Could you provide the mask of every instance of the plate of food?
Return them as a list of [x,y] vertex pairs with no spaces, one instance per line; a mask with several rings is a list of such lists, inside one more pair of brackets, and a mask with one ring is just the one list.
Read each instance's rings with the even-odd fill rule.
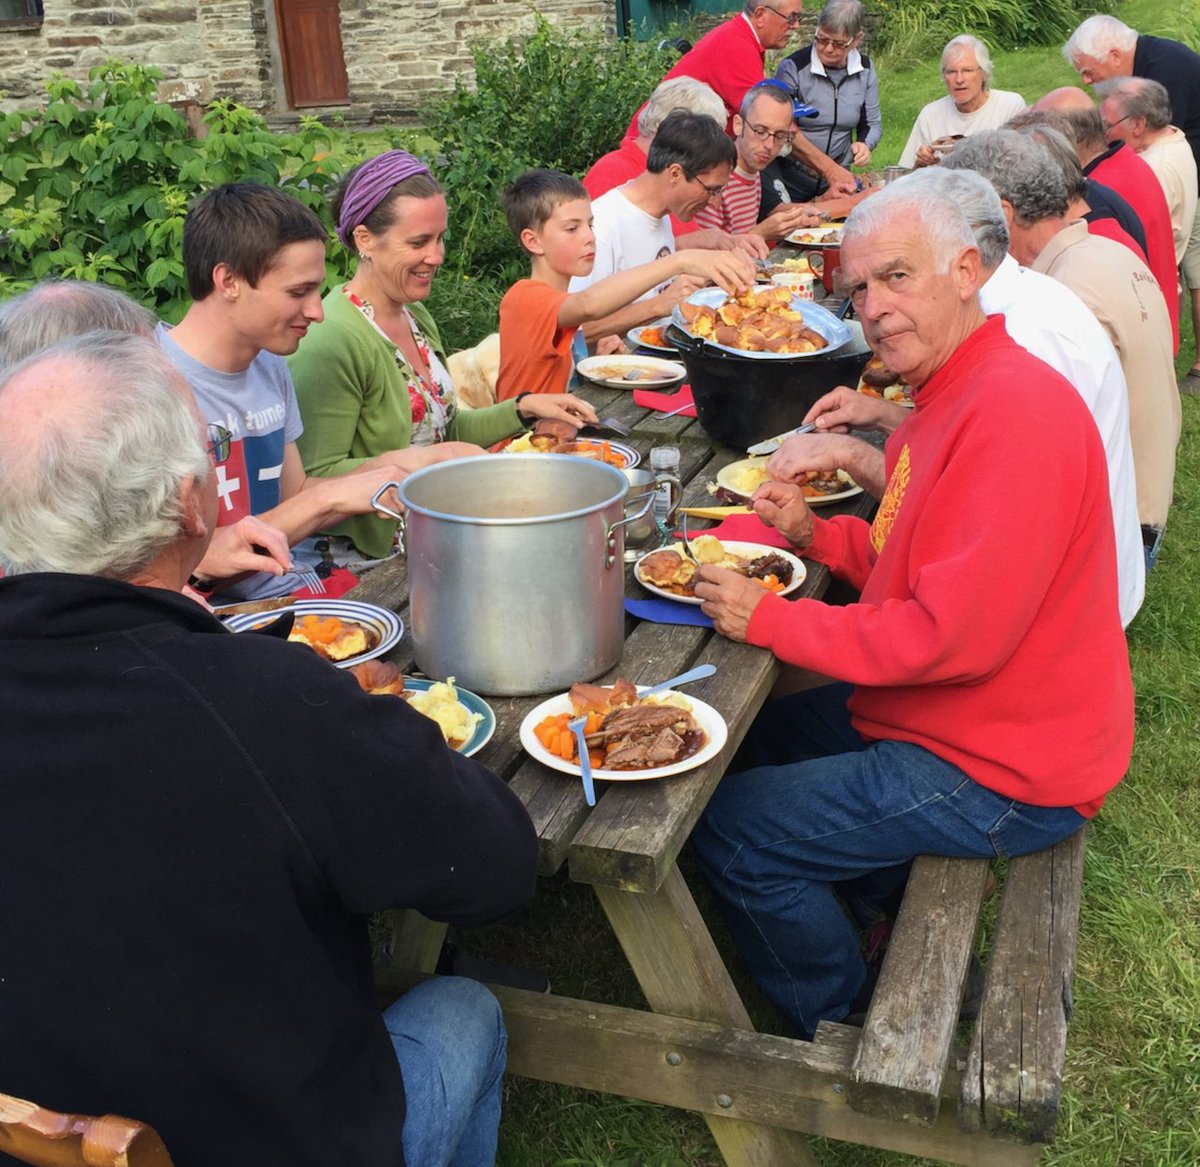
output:
[[302,643],[341,669],[381,656],[397,644],[403,633],[403,622],[394,612],[376,605],[344,599],[303,599],[265,615],[261,613],[242,613],[225,618],[226,627],[237,633],[263,628],[282,616],[291,614],[294,618],[288,641]]
[[599,438],[575,438],[564,440],[557,436],[540,435],[535,429],[512,440],[503,450],[507,453],[556,453],[588,458],[604,462],[619,469],[625,469],[637,466],[641,459],[639,452],[632,447],[621,443]]
[[599,384],[612,388],[629,389],[666,386],[682,381],[686,374],[686,369],[681,363],[660,358],[627,354],[613,354],[606,356],[592,356],[580,361],[576,367],[580,375]]
[[670,323],[670,317],[664,317],[648,324],[631,329],[626,335],[627,342],[634,348],[645,348],[663,352],[673,353],[678,351],[676,347],[669,342],[666,336],[666,330]]
[[[729,464],[718,471],[716,483],[709,487],[710,493],[725,501],[738,502],[750,498],[761,484],[769,479],[767,467],[771,457],[763,456],[743,459]],[[821,505],[852,497],[863,491],[843,469],[832,472],[810,471],[800,484],[808,506]]]
[[[787,595],[801,586],[806,576],[806,569],[802,560],[791,552],[756,543],[720,540],[704,534],[690,538],[692,549],[700,563],[726,567],[757,581],[766,589],[780,595]],[[634,565],[635,577],[641,586],[660,597],[697,606],[704,602],[693,592],[696,562],[684,555],[682,545],[677,543],[642,556]]]
[[842,236],[842,224],[807,228],[800,228],[785,237],[786,242],[807,247],[840,247]]
[[943,158],[952,151],[967,135],[961,134],[950,134],[935,138],[930,144],[930,149],[938,158]]
[[860,376],[857,391],[867,395],[882,398],[895,404],[910,408],[915,406],[911,387],[897,374],[888,369],[879,356],[872,355]]
[[755,287],[731,298],[720,288],[703,288],[673,309],[672,320],[683,332],[716,348],[742,356],[774,360],[790,360],[819,353],[830,353],[850,341],[854,334],[850,326],[822,306],[797,295],[789,287]]
[[611,687],[577,683],[570,691],[544,701],[527,714],[520,728],[520,742],[530,756],[557,771],[580,777],[575,735],[565,726],[578,716],[588,716],[585,732],[595,778],[610,781],[639,781],[676,775],[698,767],[718,755],[726,743],[728,731],[724,718],[710,704],[672,690],[642,700],[638,695],[639,687],[620,679]]
[[474,693],[457,687],[452,676],[443,682],[403,675],[397,667],[387,662],[371,660],[353,666],[351,670],[365,692],[378,695],[393,695],[407,701],[411,707],[437,723],[448,745],[468,757],[476,753],[493,737],[496,726],[496,716],[490,705]]

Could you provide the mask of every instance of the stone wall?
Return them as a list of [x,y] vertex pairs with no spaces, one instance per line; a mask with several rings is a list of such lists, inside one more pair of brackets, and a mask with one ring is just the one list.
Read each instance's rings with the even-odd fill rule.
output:
[[[112,57],[155,66],[165,73],[160,95],[167,101],[206,101],[226,95],[266,115],[287,115],[275,23],[274,0],[44,0],[44,20],[0,28],[0,107],[9,109],[39,101],[54,70],[85,81],[88,69]],[[614,27],[613,0],[540,0],[536,7],[528,0],[407,0],[341,0],[341,26],[351,101],[347,114],[359,121],[409,120],[428,91],[449,86],[471,68],[470,45],[476,39],[499,40],[531,27],[535,10],[551,22],[576,27]]]

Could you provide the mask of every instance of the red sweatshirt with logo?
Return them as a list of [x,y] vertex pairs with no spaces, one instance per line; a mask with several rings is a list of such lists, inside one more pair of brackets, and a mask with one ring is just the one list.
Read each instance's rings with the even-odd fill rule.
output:
[[855,684],[850,704],[853,724],[868,740],[900,740],[922,745],[989,789],[1034,805],[1072,806],[1090,817],[1127,769],[1133,741],[1133,693],[1126,645],[1118,614],[1115,552],[1104,453],[1093,419],[1069,382],[1009,339],[1000,317],[989,318],[917,393],[914,413],[891,435],[886,448],[888,485],[873,524],[847,515],[816,521],[813,543],[805,552],[860,589],[860,602],[844,606],[766,596],[749,624],[748,642],[770,649],[781,659]]

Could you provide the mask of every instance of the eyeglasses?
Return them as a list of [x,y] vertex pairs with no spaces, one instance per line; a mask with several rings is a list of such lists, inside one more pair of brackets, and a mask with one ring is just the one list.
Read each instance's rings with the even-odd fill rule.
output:
[[1126,115],[1112,122],[1102,121],[1102,126],[1105,131],[1108,131],[1132,117],[1134,115]]
[[960,75],[964,77],[969,77],[982,71],[977,65],[976,67],[948,67],[942,69],[942,75],[945,77]]
[[748,130],[755,139],[762,141],[772,140],[776,146],[781,147],[791,144],[794,139],[794,132],[788,131],[773,132],[766,126],[756,125],[743,121],[743,130]]
[[207,431],[209,442],[207,452],[215,465],[219,465],[227,461],[231,454],[232,434],[228,429],[218,424],[208,424]]
[[684,170],[683,172],[688,180],[697,183],[707,192],[709,199],[718,198],[723,194],[726,184],[722,184],[717,186],[712,186],[700,180],[699,177]]
[[835,39],[818,32],[814,38],[815,43],[821,47],[839,50],[847,49],[853,42],[853,38],[846,40],[841,40]]
[[781,17],[787,24],[789,28],[796,28],[801,25],[803,18],[801,13],[786,14],[773,6],[768,4],[763,4],[758,7],[765,7]]

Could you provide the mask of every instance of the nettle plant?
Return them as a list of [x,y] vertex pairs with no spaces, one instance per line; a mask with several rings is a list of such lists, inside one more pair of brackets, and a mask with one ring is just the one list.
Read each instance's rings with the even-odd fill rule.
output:
[[88,87],[58,75],[47,84],[47,105],[0,115],[0,195],[0,297],[12,294],[47,276],[100,281],[122,288],[167,319],[178,319],[188,301],[181,260],[183,221],[191,201],[203,191],[231,180],[277,184],[322,213],[328,184],[354,160],[354,144],[313,119],[306,119],[297,134],[273,135],[258,114],[227,100],[216,101],[206,108],[207,138],[191,138],[183,115],[154,99],[159,70],[111,61],[90,71]]

